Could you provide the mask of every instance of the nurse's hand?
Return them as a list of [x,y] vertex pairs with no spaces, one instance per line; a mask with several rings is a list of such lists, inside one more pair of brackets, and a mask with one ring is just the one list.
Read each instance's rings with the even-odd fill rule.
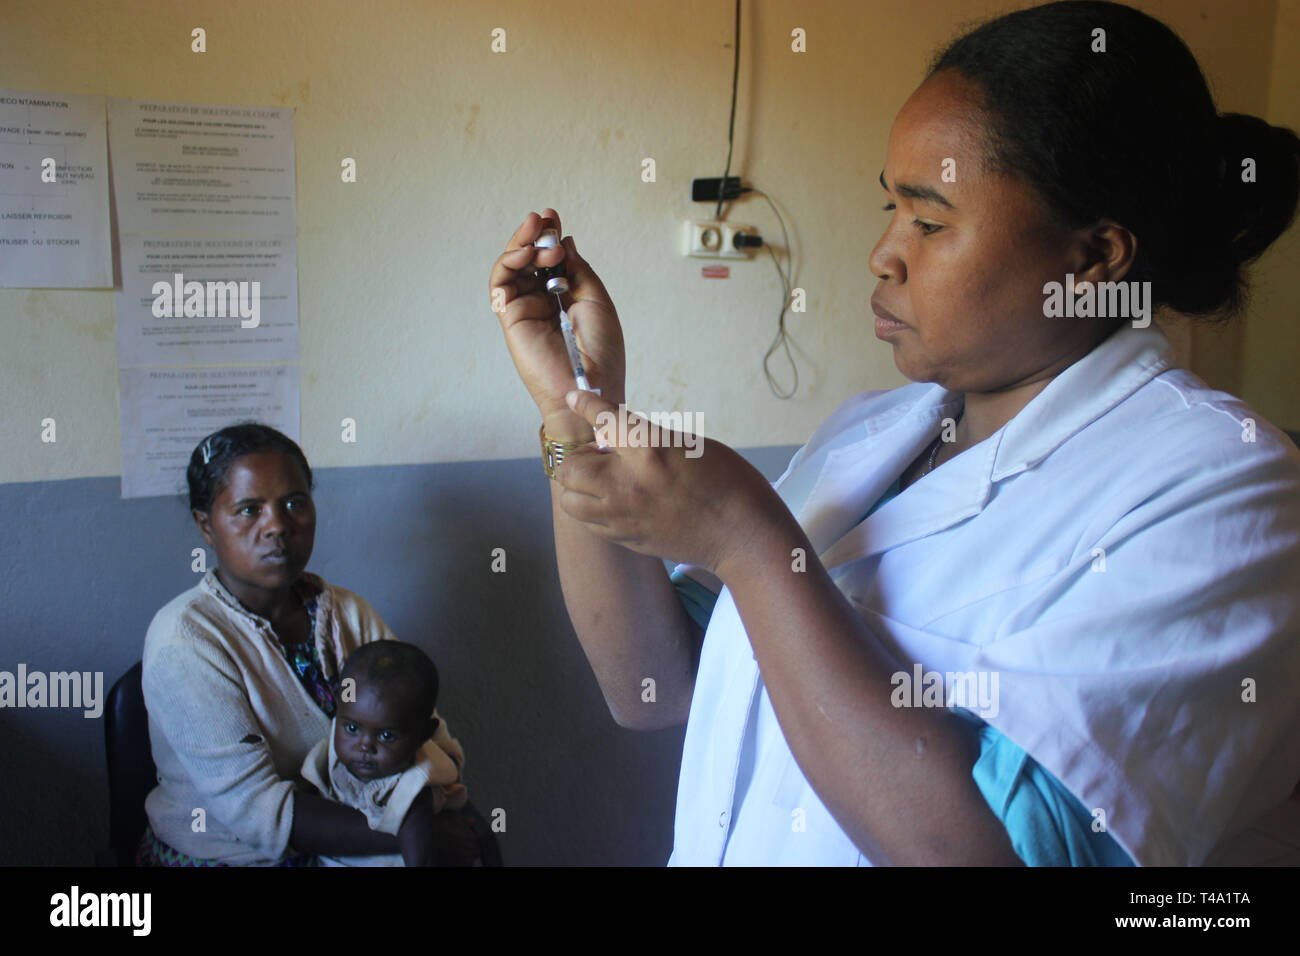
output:
[[771,533],[780,533],[793,522],[785,505],[762,474],[737,453],[721,443],[660,428],[656,447],[646,447],[638,436],[638,421],[648,430],[649,423],[593,393],[575,390],[573,409],[592,425],[603,450],[592,444],[568,453],[556,470],[556,479],[563,487],[559,506],[591,532],[636,552],[700,566],[726,582],[724,568],[730,560],[745,554],[752,542]]
[[[591,430],[565,404],[564,395],[576,386],[559,322],[557,300],[533,274],[536,269],[565,262],[570,289],[564,304],[579,339],[585,370],[592,385],[619,404],[625,389],[625,352],[620,324],[613,304],[600,278],[577,252],[572,236],[564,238],[562,248],[538,249],[531,244],[542,232],[542,217],[531,211],[507,243],[506,250],[496,261],[491,272],[489,293],[492,309],[498,315],[516,370],[540,411],[549,436],[558,440],[578,440]],[[542,214],[560,223],[559,214],[549,207]]]

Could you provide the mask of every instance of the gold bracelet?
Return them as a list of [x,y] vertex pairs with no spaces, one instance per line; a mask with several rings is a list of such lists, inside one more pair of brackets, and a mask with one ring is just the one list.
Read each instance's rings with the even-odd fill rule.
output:
[[541,440],[543,467],[546,474],[551,480],[555,480],[555,467],[561,463],[567,453],[585,445],[594,444],[594,440],[575,442],[562,442],[551,439],[544,434],[544,423],[539,429],[539,436]]

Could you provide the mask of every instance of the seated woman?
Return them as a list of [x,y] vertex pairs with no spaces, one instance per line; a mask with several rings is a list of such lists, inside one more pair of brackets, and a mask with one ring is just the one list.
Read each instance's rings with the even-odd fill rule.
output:
[[[295,783],[305,756],[329,731],[339,698],[339,667],[352,650],[371,641],[396,639],[367,601],[304,570],[312,555],[316,520],[311,469],[298,445],[281,433],[261,424],[240,424],[213,433],[193,451],[187,473],[191,512],[204,540],[216,553],[217,567],[157,612],[148,630],[143,655],[143,686],[158,784],[145,801],[149,823],[136,860],[141,865],[184,866],[235,865],[274,866],[315,865],[317,854],[356,856],[398,854],[428,862],[469,864],[478,851],[469,819],[453,812],[435,813],[433,799],[415,800],[397,835],[371,830],[364,813],[298,788]],[[459,749],[441,720],[434,740],[446,749]]]
[[[606,287],[567,236],[560,248],[534,248],[542,220],[531,212],[495,263],[488,289],[514,363],[540,413],[560,578],[572,623],[616,721],[640,730],[686,724],[671,864],[1201,864],[1293,791],[1300,764],[1300,455],[1286,436],[1243,402],[1177,367],[1150,310],[1229,316],[1244,304],[1245,267],[1284,232],[1296,214],[1300,141],[1293,131],[1217,109],[1193,54],[1165,24],[1127,6],[1083,0],[1024,9],[986,22],[945,49],[894,121],[880,179],[892,216],[858,274],[828,277],[870,299],[876,332],[912,385],[848,397],[810,437],[774,488],[736,452],[713,440],[687,455],[680,434],[649,448],[620,444],[627,363],[619,320]],[[534,273],[565,263],[569,309],[596,394],[575,389],[555,304]]]

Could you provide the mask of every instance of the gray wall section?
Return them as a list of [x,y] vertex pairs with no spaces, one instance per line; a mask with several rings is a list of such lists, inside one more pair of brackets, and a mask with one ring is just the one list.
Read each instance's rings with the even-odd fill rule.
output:
[[[466,777],[471,799],[485,815],[498,806],[506,811],[507,830],[499,838],[507,865],[661,864],[671,851],[675,795],[684,729],[644,733],[621,729],[613,722],[567,618],[555,568],[547,482],[536,458],[496,462],[319,470],[316,475],[318,530],[310,570],[368,599],[399,637],[420,645],[434,657],[444,678],[440,709],[467,750]],[[101,671],[105,692],[141,655],[144,633],[157,608],[196,583],[189,552],[202,541],[180,497],[122,500],[117,477],[0,485],[0,533],[6,562],[0,584],[0,670]],[[109,836],[103,722],[70,710],[0,708],[0,865],[88,865]],[[771,447],[743,452],[771,480],[780,474],[796,447]],[[497,546],[507,550],[507,573],[490,572],[490,553]]]

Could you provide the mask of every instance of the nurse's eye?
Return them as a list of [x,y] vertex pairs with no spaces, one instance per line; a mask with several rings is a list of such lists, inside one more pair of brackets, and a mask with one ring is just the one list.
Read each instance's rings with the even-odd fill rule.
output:
[[[923,221],[914,219],[913,224],[917,226],[921,230],[924,235],[930,235],[942,228],[942,226],[937,224],[927,223]],[[884,211],[892,211],[897,207],[892,203],[882,207]]]
[[259,506],[253,505],[249,505],[240,509],[237,513],[240,515],[252,517],[257,511]]

